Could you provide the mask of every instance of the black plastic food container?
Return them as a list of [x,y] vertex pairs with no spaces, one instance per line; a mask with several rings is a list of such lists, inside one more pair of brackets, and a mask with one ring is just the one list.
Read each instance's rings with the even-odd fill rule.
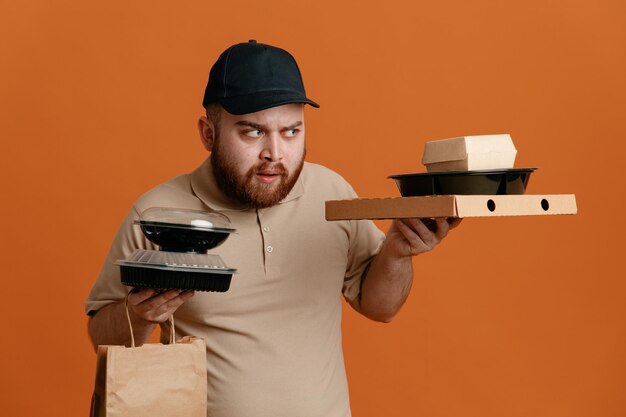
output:
[[461,171],[439,172],[395,175],[388,177],[394,179],[403,197],[437,195],[507,195],[524,194],[531,174],[536,168],[522,168],[518,169],[485,170],[477,171]]
[[161,289],[171,289],[224,292],[229,289],[232,276],[237,270],[225,266],[220,257],[216,255],[166,252],[150,250],[135,250],[127,260],[116,262],[120,267],[122,285]]
[[145,237],[158,246],[160,250],[137,249],[126,259],[115,262],[120,266],[121,283],[128,286],[161,289],[170,289],[225,292],[229,289],[232,276],[237,270],[226,266],[218,255],[207,254],[207,250],[212,249],[223,243],[234,230],[230,226],[230,221],[226,215],[210,210],[196,210],[172,208],[154,207],[144,211],[135,223],[140,226]]
[[170,289],[187,290],[211,292],[226,292],[230,287],[232,274],[199,274],[196,272],[190,272],[178,270],[163,270],[153,269],[149,271],[145,268],[140,268],[129,266],[120,266],[122,284],[133,287],[139,287],[161,289],[166,290]]
[[159,222],[139,220],[138,223],[141,227],[142,231],[147,238],[154,243],[159,246],[162,251],[187,252],[205,253],[209,249],[215,248],[224,242],[233,231],[232,229],[210,228],[199,228],[190,226],[186,227]]
[[206,253],[207,249],[212,249],[223,243],[234,230],[230,226],[230,221],[225,215],[212,211],[205,211],[155,207],[146,210],[135,223],[140,225],[142,231],[149,240],[159,246],[161,251]]

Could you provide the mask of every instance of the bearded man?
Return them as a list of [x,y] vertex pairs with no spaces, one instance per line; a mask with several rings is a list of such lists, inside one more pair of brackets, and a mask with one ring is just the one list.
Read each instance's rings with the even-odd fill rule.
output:
[[[456,224],[440,219],[433,233],[418,218],[393,222],[386,236],[370,221],[325,222],[325,200],[357,198],[355,191],[339,175],[322,166],[305,162],[304,104],[320,107],[306,96],[299,69],[293,57],[282,49],[252,41],[235,45],[223,52],[212,67],[203,102],[206,112],[197,122],[201,141],[211,156],[196,170],[163,183],[139,197],[120,228],[104,266],[86,302],[90,336],[94,345],[130,343],[124,300],[129,290],[121,284],[116,260],[125,259],[136,249],[155,249],[132,223],[149,207],[164,207],[218,211],[228,216],[236,232],[217,251],[226,264],[238,269],[228,292],[218,293],[170,290],[138,289],[128,295],[129,312],[138,344],[146,342],[158,323],[166,330],[168,318],[175,313],[177,338],[188,334],[204,338],[207,346],[208,415],[215,417],[266,417],[287,416],[342,417],[351,415],[341,342],[341,295],[356,311],[373,320],[391,322],[408,296],[412,281],[412,257],[435,247]],[[162,341],[167,342],[168,331],[162,331]]]

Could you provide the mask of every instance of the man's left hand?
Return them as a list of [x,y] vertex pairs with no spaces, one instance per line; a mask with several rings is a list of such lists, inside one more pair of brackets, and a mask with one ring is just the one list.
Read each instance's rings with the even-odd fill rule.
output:
[[462,218],[454,218],[449,220],[445,218],[439,218],[435,219],[436,229],[432,232],[423,221],[417,218],[408,218],[406,219],[395,219],[387,233],[386,244],[389,255],[396,257],[401,257],[414,256],[431,250],[445,238],[450,230],[458,226],[461,222]]

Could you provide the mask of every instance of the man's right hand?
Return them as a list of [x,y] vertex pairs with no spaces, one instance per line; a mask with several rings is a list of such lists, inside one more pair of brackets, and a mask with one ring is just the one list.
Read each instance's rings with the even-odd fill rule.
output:
[[[128,295],[128,309],[133,327],[134,336],[136,345],[140,346],[148,341],[157,323],[165,322],[180,306],[194,295],[194,291],[167,290],[163,292],[153,289],[142,289],[136,288]],[[122,299],[104,307],[89,319],[88,331],[95,349],[99,345],[123,345],[130,346],[130,331],[126,315],[126,300]]]
[[128,306],[131,317],[151,323],[162,323],[168,320],[171,315],[184,303],[194,295],[194,291],[169,290],[162,292],[154,289],[136,288],[131,291],[128,297]]

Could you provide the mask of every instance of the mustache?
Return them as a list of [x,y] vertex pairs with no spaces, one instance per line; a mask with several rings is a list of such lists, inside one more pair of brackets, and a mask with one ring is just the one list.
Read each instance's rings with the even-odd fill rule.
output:
[[263,171],[270,170],[275,172],[280,175],[288,174],[288,171],[284,165],[280,162],[276,163],[272,163],[266,162],[254,168],[255,173]]

